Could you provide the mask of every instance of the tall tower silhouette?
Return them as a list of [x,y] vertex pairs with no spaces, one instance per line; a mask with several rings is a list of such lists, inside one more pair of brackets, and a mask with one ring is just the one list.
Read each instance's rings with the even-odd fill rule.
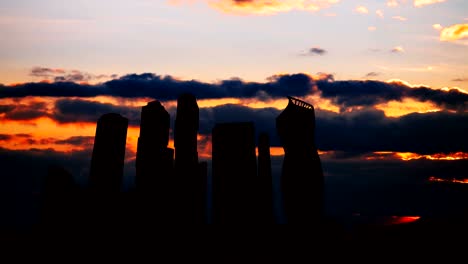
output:
[[258,200],[256,194],[257,188],[257,171],[255,149],[255,143],[254,124],[250,122],[243,123],[230,123],[216,124],[212,132],[212,167],[213,189],[212,193],[213,205],[213,223],[218,224],[224,224],[228,223],[237,224],[241,224],[254,223],[259,221],[258,215]]
[[90,186],[92,190],[102,193],[106,192],[116,193],[120,192],[123,177],[123,173],[128,123],[128,119],[116,113],[108,113],[100,117],[97,123],[97,125],[91,162],[90,173]]
[[173,202],[174,198],[173,167],[173,157],[174,153],[173,149],[167,147],[169,141],[170,115],[159,101],[153,101],[142,107],[140,129],[140,135],[138,141],[136,160],[136,174],[135,185],[140,198],[138,202],[139,211],[143,226],[148,226],[152,225],[156,222],[169,223],[173,221],[174,207]]
[[324,179],[320,160],[315,143],[315,115],[313,106],[296,98],[288,97],[289,103],[282,113],[276,119],[276,124],[281,143],[285,152],[281,180],[285,215],[287,223],[298,224],[312,224],[317,222],[323,220],[323,207]]
[[175,145],[175,164],[177,170],[184,170],[187,166],[190,167],[189,173],[196,169],[198,163],[197,140],[197,135],[199,127],[199,109],[195,97],[191,94],[183,94],[178,98],[177,105],[177,111],[175,123],[174,143]]
[[169,114],[159,101],[153,101],[142,107],[140,129],[140,134],[138,141],[136,160],[136,188],[141,192],[156,192],[160,189],[164,190],[169,187],[163,184],[167,182],[172,174],[173,162],[173,150],[167,147],[169,140],[170,118]]
[[199,126],[199,110],[195,96],[191,94],[186,93],[179,96],[177,103],[177,111],[176,115],[174,136],[175,152],[175,168],[177,180],[179,205],[182,213],[179,218],[184,222],[189,223],[204,223],[204,208],[205,204],[204,199],[204,188],[206,177],[200,174],[198,166],[197,138]]

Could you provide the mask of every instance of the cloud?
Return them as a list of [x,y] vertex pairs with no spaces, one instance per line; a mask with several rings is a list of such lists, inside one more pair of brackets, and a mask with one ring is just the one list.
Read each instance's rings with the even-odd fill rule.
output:
[[439,30],[439,31],[443,29],[443,27],[439,24],[433,24],[433,26],[432,27],[437,30]]
[[390,7],[395,7],[399,6],[399,2],[396,0],[388,0],[386,3],[387,6]]
[[413,3],[414,6],[417,7],[422,7],[428,5],[430,5],[438,3],[442,3],[446,1],[447,0],[414,0]]
[[[385,116],[383,111],[372,109],[373,105],[391,100],[400,100],[407,97],[433,102],[454,109],[463,105],[464,110],[468,109],[468,94],[461,94],[455,90],[447,92],[425,88],[410,88],[397,84],[387,84],[375,81],[349,81],[345,82],[336,82],[318,83],[322,98],[327,98],[342,106],[343,111],[339,113],[316,109],[317,122],[317,143],[320,150],[359,151],[365,152],[374,151],[385,151],[412,152],[424,154],[447,152],[468,152],[468,142],[464,139],[468,126],[468,113],[463,111],[455,112],[432,112],[421,114],[416,113],[402,116],[397,118]],[[282,110],[275,108],[255,108],[234,104],[227,104],[214,107],[200,108],[200,134],[209,136],[215,123],[249,121],[254,122],[257,134],[264,131],[270,133],[272,145],[279,146],[279,139],[276,133],[275,119]],[[110,104],[77,100],[62,100],[56,104],[58,109],[55,118],[61,118],[63,122],[96,122],[100,115],[106,112],[117,112],[128,118],[133,125],[139,125],[139,117],[141,108],[119,106]],[[71,138],[62,143],[80,142],[87,139]],[[168,108],[167,111],[174,117],[176,108]],[[359,105],[361,110],[344,111]],[[62,110],[67,107],[67,111]]]
[[10,141],[13,137],[12,135],[6,134],[0,134],[0,141]]
[[455,79],[451,80],[454,82],[468,82],[468,78],[457,78]]
[[313,56],[317,55],[321,56],[326,54],[327,52],[326,50],[319,47],[312,47],[306,52],[300,54],[303,56]]
[[317,81],[317,88],[322,98],[330,99],[334,104],[338,106],[344,111],[349,108],[360,106],[368,107],[390,101],[401,101],[405,98],[411,98],[423,102],[430,101],[445,109],[460,111],[462,112],[468,110],[468,94],[462,92],[456,89],[452,89],[448,91],[431,89],[426,87],[410,87],[402,83],[389,83],[377,81],[371,81],[336,81],[332,82],[326,81]]
[[314,12],[327,8],[339,2],[339,0],[208,0],[208,5],[213,8],[226,14],[243,15],[271,15],[283,12],[287,12],[295,10]]
[[390,50],[392,53],[403,53],[405,51],[403,47],[399,46],[397,46]]
[[108,103],[104,103],[94,102],[76,99],[61,99],[56,102],[54,112],[50,117],[60,123],[71,123],[80,122],[95,123],[103,114],[110,113],[117,113],[129,119],[129,124],[138,126],[140,118],[141,108],[120,106],[115,105]]
[[440,41],[444,41],[453,42],[458,40],[467,39],[468,37],[468,24],[456,24],[449,27],[443,28],[440,34]]
[[376,15],[381,18],[383,19],[384,17],[384,12],[381,10],[376,10]]
[[394,100],[400,101],[406,97],[424,102],[429,101],[447,109],[462,111],[468,109],[468,94],[455,89],[442,90],[432,89],[425,87],[412,86],[403,82],[355,81],[335,81],[332,74],[322,74],[316,77],[305,74],[292,74],[276,75],[269,78],[264,83],[250,82],[245,82],[239,79],[224,80],[216,83],[205,83],[192,80],[188,81],[176,80],[169,76],[163,77],[152,74],[133,74],[98,85],[82,85],[71,83],[32,83],[16,86],[0,88],[0,98],[10,98],[32,96],[40,96],[63,97],[56,102],[54,109],[47,109],[44,104],[37,103],[13,105],[0,105],[0,114],[3,119],[17,119],[29,117],[51,116],[59,122],[65,123],[78,121],[93,122],[102,114],[109,112],[116,112],[128,117],[134,124],[138,124],[139,108],[131,110],[118,106],[69,98],[70,97],[92,97],[100,95],[129,98],[151,98],[163,101],[175,100],[181,93],[188,92],[192,93],[199,99],[213,99],[228,98],[253,99],[267,101],[271,99],[284,98],[289,95],[300,97],[316,94],[324,98],[330,99],[338,106],[344,108],[358,106],[370,106]]
[[85,82],[96,81],[104,79],[113,79],[117,77],[115,74],[109,75],[102,74],[98,75],[92,74],[77,70],[67,70],[58,68],[38,67],[33,67],[28,75],[35,77],[41,78],[41,80],[47,80],[57,82]]
[[262,100],[267,100],[273,98],[279,98],[287,95],[298,96],[303,96],[310,93],[313,87],[314,81],[309,75],[303,74],[296,74],[276,75],[268,78],[266,83],[246,82],[236,78],[225,80],[215,83],[206,83],[194,80],[187,81],[177,80],[170,76],[161,76],[149,73],[143,74],[130,74],[117,79],[100,84],[95,85],[79,84],[68,82],[42,83],[30,83],[13,86],[0,86],[0,98],[15,97],[38,96],[67,97],[91,97],[103,95],[132,98],[145,97],[155,98],[162,101],[171,100],[175,100],[182,93],[190,92],[200,99],[212,99],[229,97],[246,98],[256,98]]
[[368,9],[364,6],[359,6],[355,8],[354,11],[361,14],[367,14],[369,13]]
[[407,19],[407,18],[400,16],[394,16],[391,18],[397,20],[402,21],[406,21]]
[[[442,112],[419,114],[415,113],[396,118],[386,117],[382,111],[366,108],[357,111],[337,113],[316,109],[316,145],[321,150],[327,150],[351,152],[394,151],[399,152],[411,152],[423,154],[459,152],[468,152],[468,142],[464,133],[468,127],[468,113],[458,113]],[[275,108],[256,109],[238,105],[224,105],[215,107],[200,109],[200,133],[209,135],[215,123],[222,122],[250,121],[254,122],[257,134],[263,131],[270,134],[272,146],[281,146],[276,131],[275,118],[283,111]]]
[[94,137],[90,136],[74,136],[63,140],[57,140],[53,143],[58,144],[68,145],[81,146],[85,146],[92,147],[94,143]]
[[31,102],[28,104],[20,104],[4,105],[0,105],[0,114],[3,114],[3,118],[2,116],[1,119],[16,120],[29,120],[48,116],[47,105],[43,102]]
[[376,77],[380,75],[380,73],[376,72],[370,72],[366,74],[365,77]]
[[44,67],[33,67],[31,70],[30,75],[35,77],[48,78],[49,78],[58,74],[64,74],[66,70],[57,68],[56,69]]
[[368,29],[368,31],[374,31],[378,29],[374,26],[369,26]]

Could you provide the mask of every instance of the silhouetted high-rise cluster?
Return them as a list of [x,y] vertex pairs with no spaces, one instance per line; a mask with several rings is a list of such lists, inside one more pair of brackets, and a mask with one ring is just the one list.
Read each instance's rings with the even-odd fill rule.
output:
[[[197,143],[199,126],[199,110],[195,96],[183,93],[178,99],[174,128],[174,149],[169,148],[170,116],[160,101],[153,101],[142,107],[140,129],[136,157],[136,167],[135,188],[127,192],[121,192],[128,120],[120,115],[113,113],[105,114],[98,120],[90,172],[89,191],[84,192],[83,205],[79,206],[82,219],[93,227],[101,227],[110,223],[130,223],[137,227],[174,223],[185,224],[200,224],[210,222],[217,224],[274,224],[272,176],[269,135],[262,132],[256,140],[254,122],[217,123],[212,130],[212,190],[208,189],[208,163],[198,161]],[[323,211],[323,174],[314,141],[315,115],[311,105],[289,96],[289,104],[277,118],[277,128],[285,153],[282,175],[282,190],[284,198],[284,206],[288,223],[311,223],[322,218]],[[70,219],[72,214],[66,210],[62,215],[56,213],[68,204],[76,206],[79,199],[71,199],[77,192],[71,176],[62,169],[52,168],[47,179],[44,212],[44,220],[48,223],[55,223],[60,219]],[[212,204],[211,219],[206,219],[208,204]],[[256,150],[258,145],[258,161]]]

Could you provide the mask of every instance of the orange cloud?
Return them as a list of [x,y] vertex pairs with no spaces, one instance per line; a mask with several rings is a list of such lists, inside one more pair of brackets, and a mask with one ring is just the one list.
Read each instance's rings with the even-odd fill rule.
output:
[[354,11],[358,13],[364,14],[368,14],[369,12],[367,8],[363,6],[359,6],[355,8]]
[[442,110],[436,104],[429,102],[421,102],[410,98],[406,98],[401,101],[391,101],[375,105],[375,108],[383,111],[387,117],[398,117],[406,115],[412,113],[422,113],[437,112]]
[[399,6],[399,5],[398,1],[394,0],[388,0],[386,4],[388,7],[395,7]]
[[439,24],[433,24],[433,28],[440,31],[441,30],[444,28]]
[[391,51],[393,53],[401,53],[405,51],[403,47],[399,46],[394,47]]
[[432,176],[427,180],[430,182],[438,182],[451,183],[468,184],[468,179],[458,179],[454,178],[448,179],[438,178],[434,176]]
[[381,10],[377,10],[376,13],[377,16],[381,18],[384,18],[384,12]]
[[439,3],[445,2],[447,0],[414,0],[413,3],[415,7],[421,7],[427,5],[429,5]]
[[208,0],[208,4],[212,7],[226,14],[245,15],[269,15],[296,10],[315,12],[339,2],[339,0],[269,0]]
[[450,41],[450,42],[459,40],[466,39],[468,38],[468,24],[456,24],[446,28],[443,28],[440,34],[440,41]]
[[392,18],[396,20],[402,21],[406,21],[407,19],[407,18],[400,16],[393,16]]

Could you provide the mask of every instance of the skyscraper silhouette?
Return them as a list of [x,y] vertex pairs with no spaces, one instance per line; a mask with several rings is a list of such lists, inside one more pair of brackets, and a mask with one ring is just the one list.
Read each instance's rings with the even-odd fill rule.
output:
[[212,132],[212,161],[213,193],[212,197],[213,201],[213,223],[218,224],[240,224],[255,223],[261,221],[258,216],[258,209],[259,204],[257,194],[257,171],[255,149],[254,123],[249,122],[243,123],[230,123],[216,124]]
[[204,199],[204,188],[206,177],[200,176],[198,165],[197,138],[199,126],[199,109],[195,97],[191,94],[186,93],[179,96],[177,103],[177,113],[175,123],[174,139],[175,149],[175,161],[176,181],[178,188],[177,198],[179,202],[180,210],[181,214],[179,219],[186,223],[204,223],[204,208],[205,204]]
[[312,224],[317,222],[323,220],[323,205],[324,179],[320,160],[315,143],[315,115],[313,106],[296,98],[288,97],[289,103],[282,113],[276,119],[276,124],[281,143],[285,151],[281,180],[282,191],[284,203],[284,208],[287,223],[298,224]]
[[94,145],[91,162],[90,173],[90,186],[93,191],[103,193],[116,193],[120,192],[123,176],[123,171],[125,155],[127,130],[128,126],[128,119],[116,113],[108,113],[100,117],[97,123]]
[[169,114],[159,101],[153,101],[142,107],[140,129],[140,134],[138,141],[136,160],[136,188],[141,192],[155,192],[159,189],[165,189],[169,186],[164,186],[164,182],[168,181],[172,173],[173,163],[173,150],[167,147],[169,140],[170,118]]
[[173,181],[173,157],[174,153],[173,149],[167,147],[169,140],[170,118],[169,114],[159,101],[153,101],[142,107],[140,129],[140,135],[138,141],[136,160],[136,188],[139,195],[139,207],[140,217],[144,220],[146,224],[150,224],[156,221],[161,222],[171,222],[173,217],[174,184]]

